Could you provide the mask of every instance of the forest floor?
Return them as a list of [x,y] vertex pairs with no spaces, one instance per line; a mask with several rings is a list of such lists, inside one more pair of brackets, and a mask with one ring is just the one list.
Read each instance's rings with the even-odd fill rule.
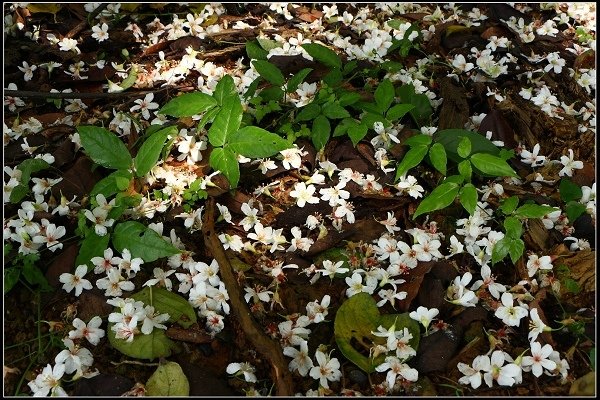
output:
[[[328,69],[291,51],[307,40],[317,40],[336,50],[345,64],[359,57],[358,72],[342,85],[371,101],[373,88],[387,76],[398,86],[411,81],[432,99],[432,113],[424,125],[406,115],[384,152],[393,166],[407,153],[404,139],[428,130],[466,129],[485,134],[517,154],[509,162],[519,178],[473,177],[473,181],[494,217],[474,227],[481,230],[470,244],[458,222],[469,216],[458,200],[448,207],[411,218],[421,202],[444,177],[425,162],[410,170],[424,190],[417,199],[398,190],[393,170],[383,171],[374,129],[355,145],[344,135],[329,137],[320,152],[304,123],[291,122],[296,145],[303,150],[300,168],[291,167],[279,156],[264,174],[254,163],[241,164],[241,181],[234,191],[219,174],[205,192],[210,199],[169,201],[169,195],[156,195],[169,184],[157,178],[131,189],[149,199],[163,201],[163,207],[149,218],[137,219],[146,226],[160,222],[165,237],[177,235],[188,257],[210,264],[213,259],[233,265],[235,289],[227,285],[230,298],[262,289],[266,302],[250,296],[235,310],[217,317],[225,326],[212,333],[203,314],[188,328],[171,323],[165,333],[176,345],[167,360],[178,362],[187,378],[192,396],[227,396],[281,394],[464,396],[557,396],[595,393],[595,235],[595,4],[581,3],[559,6],[488,4],[450,7],[447,3],[410,5],[340,4],[336,6],[235,4],[207,7],[164,3],[85,9],[83,4],[33,4],[22,8],[5,3],[4,80],[4,266],[4,395],[32,394],[29,385],[62,349],[75,317],[87,322],[100,315],[105,332],[113,308],[96,282],[102,276],[88,272],[93,288],[78,295],[64,290],[60,275],[75,272],[82,243],[80,209],[91,208],[89,194],[112,170],[96,165],[77,144],[78,125],[104,126],[120,136],[129,150],[135,152],[146,128],[158,122],[157,110],[182,93],[211,92],[221,75],[232,75],[237,85],[248,87],[249,41],[261,52],[283,49],[269,60],[287,77],[312,67],[306,81],[320,88]],[[414,246],[412,232],[420,232],[441,245],[442,257],[430,255],[402,273],[396,290],[405,294],[378,307],[380,314],[409,313],[421,306],[440,311],[407,364],[419,372],[418,382],[399,378],[393,390],[386,390],[386,372],[365,372],[341,352],[335,323],[337,311],[347,298],[352,271],[310,282],[325,260],[340,261],[353,270],[371,271],[388,265],[376,248],[384,238]],[[529,316],[513,327],[494,315],[502,301],[484,288],[472,289],[480,300],[473,308],[452,304],[450,287],[468,272],[474,277],[463,289],[481,279],[484,263],[521,309],[537,309],[541,319],[554,330],[541,333],[537,341],[556,350],[569,369],[547,371],[538,378],[524,368],[521,381],[508,386],[460,384],[459,362],[471,365],[476,356],[502,350],[514,358],[530,355]],[[112,346],[106,334],[95,347],[83,341],[77,343],[91,351],[97,376],[73,380],[63,377],[61,386],[69,395],[102,396],[140,393],[160,361],[127,357]],[[505,232],[498,210],[510,196],[560,208],[559,216],[523,219],[523,253],[514,264],[509,256],[492,265],[489,232]],[[362,184],[350,181],[345,188],[355,221],[337,219],[327,201],[299,204],[291,191],[318,171],[326,178],[325,159],[336,165],[335,176],[346,167],[363,175]],[[309,374],[285,373],[287,385],[277,381],[272,353],[290,345],[289,339],[307,342],[310,361],[322,345],[339,361],[341,376],[323,388]],[[260,222],[285,236],[279,244],[221,252],[218,236],[223,233],[249,243],[249,232],[240,223],[249,204],[257,208]],[[32,173],[32,178],[63,179],[43,190],[36,186],[19,201],[11,202],[9,183],[15,167],[40,154],[52,167]],[[191,152],[176,143],[161,163],[163,170],[193,172],[199,179],[211,174],[206,137],[198,160],[188,163]],[[394,19],[417,28],[419,45],[386,54],[385,46],[371,38],[383,35],[385,22]],[[58,251],[35,243],[24,253],[19,229],[28,224],[66,227]],[[309,302],[324,302],[330,298],[323,322],[308,324],[309,333],[283,338],[281,323],[307,314]],[[145,264],[131,280],[137,291],[157,275],[155,267],[183,275],[189,271],[163,258]],[[225,372],[229,364],[241,362],[255,366],[256,384]],[[286,132],[274,107],[254,124],[282,135]],[[551,270],[530,272],[532,255],[551,257]],[[151,92],[155,107],[146,118],[134,107]],[[52,37],[76,39],[78,50],[62,51]],[[565,173],[560,160],[570,154],[583,164]],[[289,249],[294,237],[303,237],[312,241],[305,251]],[[383,300],[380,290],[397,286],[383,283],[377,288],[362,287],[377,301]],[[539,166],[533,168],[521,151],[534,152],[539,143]],[[197,120],[183,117],[177,127],[193,134]],[[171,273],[172,291],[188,299],[176,274]],[[198,63],[182,71],[175,68],[191,54]],[[255,327],[272,343],[257,349]],[[451,253],[452,236],[466,246],[460,255]],[[319,214],[321,230],[307,227],[307,217]],[[108,91],[108,81],[125,86],[128,77],[134,81],[122,91]],[[567,220],[568,207],[583,208],[574,221]],[[300,108],[301,91],[283,109]],[[507,22],[511,17],[526,24],[520,33]],[[105,22],[108,26],[106,41],[94,37]],[[230,215],[218,216],[214,202],[226,206]],[[62,200],[69,202],[66,213],[55,212]],[[332,187],[341,180],[330,175],[324,187]],[[245,104],[245,110],[266,107],[266,103]],[[189,216],[200,209],[203,223]],[[395,230],[386,235],[391,214]],[[358,51],[361,47],[371,55],[357,57]],[[535,40],[527,41],[527,23]],[[257,323],[248,327],[244,313]],[[367,189],[363,177],[375,182]],[[493,68],[507,69],[494,76]]]

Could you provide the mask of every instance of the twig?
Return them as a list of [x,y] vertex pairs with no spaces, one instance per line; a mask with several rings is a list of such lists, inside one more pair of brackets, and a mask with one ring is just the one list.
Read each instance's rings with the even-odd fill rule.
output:
[[214,198],[207,199],[205,216],[202,229],[206,245],[219,265],[222,279],[229,294],[233,314],[238,319],[245,334],[255,349],[267,360],[271,361],[271,373],[272,379],[276,386],[277,396],[293,396],[293,384],[287,363],[283,356],[282,350],[279,344],[268,337],[257,322],[253,319],[249,309],[243,298],[240,288],[237,283],[232,266],[214,229],[215,202]]
[[102,3],[91,12],[86,20],[82,21],[78,24],[65,35],[66,38],[72,38],[81,32],[88,25],[88,21],[93,21],[96,17],[98,15],[108,7],[109,3]]
[[185,86],[183,87],[165,87],[151,90],[137,91],[126,91],[110,93],[100,92],[95,93],[85,92],[82,93],[78,92],[68,92],[70,93],[52,92],[29,91],[21,90],[4,90],[4,96],[27,98],[65,99],[89,99],[112,98],[132,97],[138,95],[144,95],[150,93],[155,93],[171,89],[176,90],[192,89],[193,87]]
[[159,363],[146,363],[138,361],[132,360],[123,360],[125,361],[117,362],[111,361],[110,363],[116,366],[121,366],[119,365],[127,364],[143,366],[148,366],[146,367],[154,366],[158,366],[161,364]]

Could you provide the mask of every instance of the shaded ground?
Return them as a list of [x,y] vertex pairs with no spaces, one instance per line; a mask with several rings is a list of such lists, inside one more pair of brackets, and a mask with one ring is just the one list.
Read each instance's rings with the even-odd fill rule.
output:
[[[259,29],[226,29],[204,40],[187,36],[145,47],[125,28],[132,19],[132,12],[121,10],[120,19],[111,19],[110,39],[98,44],[85,20],[88,13],[79,5],[66,5],[56,12],[12,10],[6,4],[4,11],[26,24],[25,30],[5,39],[5,84],[17,82],[19,91],[42,92],[68,89],[88,95],[81,97],[87,108],[70,114],[39,94],[21,92],[26,104],[17,110],[22,122],[33,116],[43,124],[41,132],[27,135],[29,144],[55,156],[54,169],[35,175],[65,178],[51,190],[56,202],[62,196],[83,198],[108,171],[92,167],[92,162],[75,148],[69,137],[76,129],[64,121],[50,125],[68,116],[77,123],[109,124],[114,109],[129,111],[137,92],[154,92],[154,101],[162,105],[181,92],[194,91],[201,73],[193,71],[175,85],[141,84],[122,93],[106,94],[106,80],[121,81],[112,63],[135,62],[152,69],[162,51],[166,60],[180,60],[188,46],[200,51],[202,60],[234,69],[238,57],[248,64],[244,44],[257,36]],[[422,339],[417,357],[409,363],[420,371],[420,384],[407,387],[408,395],[561,396],[568,394],[572,383],[592,370],[588,354],[595,344],[595,275],[588,272],[595,269],[595,223],[586,213],[573,223],[573,236],[588,239],[592,250],[572,251],[563,242],[565,235],[532,221],[524,237],[527,251],[560,257],[580,290],[569,291],[563,284],[558,297],[548,288],[536,290],[534,302],[542,309],[549,326],[572,318],[568,329],[542,334],[544,343],[551,343],[571,366],[564,385],[556,377],[524,375],[523,383],[509,388],[482,386],[476,390],[458,384],[457,362],[468,363],[491,348],[485,332],[494,333],[498,346],[516,357],[527,348],[527,324],[522,324],[502,340],[503,324],[482,306],[459,310],[444,300],[446,289],[457,275],[480,269],[471,255],[464,254],[445,260],[421,263],[409,276],[408,297],[393,308],[388,304],[381,308],[381,314],[411,311],[419,306],[436,307],[448,327]],[[112,309],[100,289],[87,290],[79,297],[64,292],[58,280],[61,273],[73,271],[78,250],[77,217],[53,215],[43,211],[35,214],[36,221],[45,218],[68,229],[62,252],[44,251],[38,264],[54,291],[35,293],[20,283],[4,297],[4,394],[30,393],[27,384],[55,357],[75,315],[85,321],[98,314],[105,320]],[[595,181],[595,130],[577,131],[581,120],[566,114],[563,119],[552,118],[518,94],[524,83],[515,70],[491,82],[457,84],[447,77],[448,68],[434,64],[428,70],[433,91],[445,99],[433,116],[440,128],[462,128],[472,115],[488,113],[478,131],[492,131],[494,140],[503,140],[509,149],[520,144],[530,150],[538,142],[546,158],[557,160],[570,148],[585,167],[575,172],[572,181],[590,188]],[[267,332],[275,332],[283,316],[304,313],[308,302],[331,295],[328,323],[313,325],[309,341],[310,355],[321,343],[335,347],[333,320],[348,287],[342,278],[331,281],[324,277],[311,286],[302,272],[325,250],[346,246],[358,262],[375,263],[375,256],[363,253],[386,229],[379,222],[392,212],[403,229],[425,228],[410,217],[420,202],[411,198],[394,196],[388,189],[373,194],[348,184],[357,223],[344,225],[342,233],[332,229],[307,252],[277,252],[277,260],[297,264],[300,268],[287,270],[279,288],[280,304],[253,309],[253,316]],[[171,326],[167,334],[182,344],[183,351],[171,359],[180,363],[190,382],[190,395],[242,395],[248,386],[243,380],[228,377],[224,370],[230,362],[249,361],[256,367],[259,393],[266,394],[271,391],[270,360],[264,359],[252,347],[245,330],[235,318],[227,316],[224,330],[213,338],[204,330],[203,323],[186,330]],[[575,35],[566,28],[558,37],[540,37],[532,43],[519,43],[515,34],[499,21],[515,14],[546,21],[557,14],[534,7],[524,14],[504,5],[491,5],[482,12],[490,16],[481,26],[451,34],[451,22],[437,22],[435,36],[422,47],[426,55],[468,54],[471,46],[483,48],[490,35],[506,36],[519,44],[514,54],[544,54],[557,51],[571,67],[594,68],[595,53],[571,54]],[[211,194],[228,207],[237,222],[244,216],[240,209],[259,185],[280,181],[271,190],[271,197],[262,196],[263,223],[277,229],[304,225],[307,216],[315,212],[328,213],[332,210],[323,204],[298,208],[289,194],[300,174],[279,167],[265,174],[244,167],[237,193],[215,190]],[[92,351],[100,377],[63,385],[71,395],[121,395],[137,383],[145,383],[156,367],[156,362],[133,362],[112,348],[105,337]],[[354,147],[348,139],[332,138],[324,149],[324,157],[338,166],[373,175],[382,185],[393,185],[393,174],[384,174],[376,163],[373,146],[366,139]],[[190,234],[177,216],[184,208],[175,206],[155,219],[164,222],[164,233],[173,229],[198,261],[215,257],[206,247],[202,230]],[[338,352],[343,374],[341,383],[330,384],[336,394],[345,388],[368,395],[379,394],[374,387],[385,380],[385,374],[367,376]],[[546,83],[557,97],[580,106],[594,99],[595,92],[587,93],[567,73],[543,75]],[[560,206],[556,184],[543,184],[536,193],[530,185],[518,185],[504,184],[504,198],[512,195]],[[291,20],[275,14],[274,31],[288,38],[299,32],[297,23],[322,18],[322,12],[307,5],[293,11]],[[253,26],[258,25],[268,9],[267,5],[229,6],[213,23],[244,21]],[[245,251],[237,256],[252,268],[238,274],[237,281],[268,286],[272,280],[259,266],[276,262]],[[158,16],[166,26],[174,12],[186,16],[188,9],[172,4],[162,7],[143,6],[135,10],[140,28]],[[430,216],[447,239],[455,232],[457,219],[464,218],[464,209],[458,204]],[[526,257],[515,265],[502,265],[493,271],[497,281],[512,286],[523,279]],[[48,33],[78,38],[81,54],[61,51],[44,39]],[[11,140],[4,148],[4,165],[13,167],[31,156],[22,150],[20,140]],[[106,61],[105,69],[90,66],[85,79],[75,80],[65,72],[65,66],[80,60],[92,65],[102,56]],[[279,67],[285,72],[295,72],[306,66],[316,68],[311,80],[319,80],[319,65],[295,57],[281,58]],[[34,66],[52,60],[64,64],[49,74],[47,69],[37,68],[31,81],[23,81],[23,72],[15,67],[25,61]],[[302,161],[310,173],[317,168],[316,150],[310,141],[302,139],[298,142],[307,152]],[[439,177],[419,166],[414,172],[427,192],[434,188]],[[138,288],[152,276],[152,267],[167,267],[164,259],[145,266],[133,281]],[[516,159],[511,164],[526,184],[534,180],[532,168]],[[294,391],[299,394],[315,388],[314,380],[294,375]],[[221,221],[215,224],[216,231],[246,236],[241,227]],[[364,39],[339,23],[330,25],[359,43]],[[415,49],[402,61],[407,69],[424,55]],[[369,76],[360,76],[348,86],[363,93]],[[423,13],[406,13],[404,17],[430,27]],[[23,35],[38,25],[41,39],[35,43]],[[546,180],[559,179],[557,168],[543,167]],[[16,215],[19,205],[5,203],[5,218]],[[410,120],[399,136],[406,138],[418,127]],[[11,128],[18,113],[5,110],[5,123]],[[406,152],[404,145],[391,147],[390,154],[398,158]],[[523,57],[518,64],[520,72],[535,67]],[[207,151],[197,173],[208,172]],[[505,98],[499,102],[486,93],[492,88]],[[124,140],[132,147],[138,138],[136,131]],[[4,255],[6,263],[17,255],[14,250]],[[490,205],[497,208],[499,199],[490,197]],[[408,241],[410,237],[402,231],[398,237]],[[129,52],[126,60],[121,56],[124,48]],[[6,367],[18,369],[6,375]],[[365,61],[367,67],[378,63]],[[346,7],[339,3],[340,14]]]

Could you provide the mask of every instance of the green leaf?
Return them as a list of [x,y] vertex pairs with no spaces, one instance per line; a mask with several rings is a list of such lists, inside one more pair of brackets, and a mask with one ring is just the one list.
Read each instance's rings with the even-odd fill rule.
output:
[[75,267],[82,265],[87,265],[89,268],[94,267],[90,260],[95,257],[103,257],[104,252],[108,247],[111,235],[108,232],[105,236],[100,236],[96,234],[93,228],[88,228],[87,233],[81,244],[75,263]]
[[509,236],[505,236],[494,245],[492,252],[492,265],[500,261],[506,257],[506,255],[510,255],[511,260],[514,265],[522,255],[525,249],[524,241],[518,238],[514,238]]
[[147,286],[130,297],[137,301],[141,301],[146,305],[152,305],[158,313],[168,313],[169,317],[168,321],[171,323],[176,323],[184,328],[188,328],[197,321],[196,313],[193,307],[185,298],[178,294],[159,287]]
[[323,115],[330,119],[336,119],[349,118],[350,116],[347,110],[338,104],[336,103],[330,102],[323,105],[322,111]]
[[286,88],[288,93],[292,93],[296,91],[299,86],[305,79],[313,70],[312,68],[304,68],[295,74],[288,82]]
[[154,373],[150,377],[146,383],[146,396],[159,396],[163,397],[170,396],[189,396],[190,388],[188,380],[181,367],[175,362],[167,362],[167,363],[160,365]]
[[380,113],[383,114],[390,107],[394,100],[395,94],[394,87],[391,81],[386,78],[380,83],[374,93],[374,97],[378,108]]
[[427,124],[433,112],[430,102],[427,96],[423,94],[416,94],[412,83],[407,85],[402,85],[398,90],[398,94],[400,97],[402,103],[408,103],[414,105],[414,108],[410,110],[411,118],[421,126]]
[[471,142],[469,138],[465,136],[461,138],[457,147],[457,152],[459,156],[463,158],[467,158],[471,153]]
[[235,83],[233,79],[230,75],[224,75],[219,81],[216,86],[212,96],[216,100],[218,105],[222,106],[227,98],[231,97],[238,96],[238,94]]
[[444,182],[434,189],[430,194],[430,195],[423,199],[412,217],[414,219],[423,214],[426,213],[444,208],[450,205],[454,200],[458,194],[461,186],[453,182]]
[[395,177],[395,181],[399,180],[401,176],[405,175],[410,169],[418,165],[424,159],[427,154],[428,150],[428,146],[421,145],[417,146],[411,147],[409,151],[405,154],[402,160],[398,165]]
[[311,135],[312,141],[316,148],[318,150],[322,149],[325,145],[329,139],[331,131],[331,127],[329,121],[323,114],[317,116],[314,120],[312,127],[312,133]]
[[246,52],[248,56],[251,60],[267,60],[268,51],[264,50],[256,40],[252,41],[247,41],[246,44]]
[[228,140],[228,136],[239,129],[242,120],[243,110],[240,99],[236,96],[227,98],[220,110],[215,117],[213,122],[208,131],[208,137],[210,144],[216,147],[224,145]]
[[406,327],[412,336],[408,344],[417,351],[421,334],[419,324],[410,318],[408,313],[398,314],[381,315],[374,299],[368,294],[363,292],[355,295],[344,301],[336,313],[334,324],[334,336],[339,349],[345,357],[367,373],[373,373],[378,365],[384,362],[385,356],[381,355],[374,359],[367,356],[373,343],[385,345],[385,338],[377,337],[370,332],[376,331],[379,326],[389,329],[395,324],[395,331],[401,331]]
[[220,107],[214,107],[204,113],[197,127],[197,131],[201,130],[205,127],[207,123],[211,123],[219,112],[220,111]]
[[40,269],[40,267],[34,262],[25,262],[21,269],[21,273],[28,283],[32,285],[39,285],[41,290],[45,292],[53,291],[46,278]]
[[89,196],[92,198],[95,198],[97,194],[103,194],[107,198],[115,194],[120,190],[117,184],[117,178],[126,179],[128,183],[133,178],[133,174],[127,170],[116,170],[107,176],[96,183],[92,189]]
[[151,360],[163,357],[169,357],[173,352],[179,349],[179,345],[175,342],[167,337],[164,330],[155,328],[149,335],[137,334],[131,342],[121,339],[115,338],[115,331],[111,329],[115,323],[108,323],[107,336],[112,347],[128,357]]
[[122,252],[126,247],[131,253],[132,258],[140,257],[147,263],[165,257],[180,253],[181,251],[166,241],[155,231],[136,221],[129,221],[117,224],[113,233],[112,244],[117,251]]
[[573,221],[573,222],[580,216],[584,213],[586,212],[586,206],[576,201],[571,201],[565,205],[565,212],[569,221]]
[[132,66],[128,74],[128,76],[118,85],[124,90],[125,90],[133,86],[137,80],[138,72],[137,66],[133,63]]
[[268,52],[273,49],[277,48],[282,47],[282,44],[274,40],[269,39],[265,38],[256,38],[257,42],[259,43],[262,48]]
[[513,239],[506,236],[501,239],[494,244],[492,251],[492,264],[495,264],[503,259],[508,255],[509,251],[509,241]]
[[466,137],[470,140],[471,146],[471,153],[485,153],[497,156],[500,152],[499,148],[484,136],[476,132],[463,129],[446,129],[434,133],[434,141],[443,144],[448,154],[448,158],[456,162],[460,162],[463,158],[458,155],[458,146],[461,140]]
[[302,44],[302,47],[306,50],[308,54],[316,60],[331,68],[342,69],[342,62],[340,56],[332,50],[320,44],[316,43],[308,43],[306,44]]
[[524,204],[515,210],[514,215],[520,218],[541,218],[553,211],[554,211],[554,207],[549,206],[545,205],[529,204]]
[[411,147],[418,146],[428,146],[432,143],[432,139],[431,136],[426,135],[422,134],[419,134],[412,136],[407,139],[404,141],[404,145],[407,145]]
[[523,240],[519,239],[510,239],[509,244],[509,253],[511,260],[515,265],[521,256],[522,256],[525,249],[525,244]]
[[12,204],[16,204],[21,202],[30,192],[30,190],[29,186],[22,183],[20,183],[12,189],[9,199]]
[[498,157],[485,153],[477,153],[471,155],[470,159],[474,167],[475,167],[482,172],[489,175],[502,177],[507,176],[518,177],[517,173],[514,171],[506,161]]
[[458,167],[459,174],[464,177],[465,180],[470,181],[472,176],[472,169],[471,162],[468,160],[464,160],[460,162],[459,162],[457,167]]
[[20,163],[17,167],[17,169],[21,170],[21,176],[20,181],[25,184],[28,184],[30,179],[31,174],[37,172],[50,168],[50,164],[41,159],[33,158],[31,159],[27,159]]
[[349,105],[351,105],[357,102],[361,99],[361,95],[355,92],[345,92],[339,96],[338,100],[338,104],[343,107],[345,107]]
[[313,120],[321,113],[321,106],[315,103],[310,103],[301,109],[299,113],[297,114],[296,119],[297,122]]
[[513,238],[520,238],[523,232],[522,224],[520,220],[515,217],[511,216],[506,218],[503,224],[506,232],[506,236]]
[[258,127],[252,126],[246,126],[230,136],[227,147],[234,152],[250,158],[263,158],[272,156],[276,154],[280,151],[290,147],[289,143],[278,135],[270,132]]
[[6,294],[15,286],[19,279],[21,272],[19,268],[15,267],[4,267],[4,294]]
[[347,131],[347,133],[351,140],[354,146],[356,146],[366,135],[368,131],[368,127],[366,125],[362,124],[358,124],[354,126],[350,126]]
[[169,135],[176,136],[178,131],[176,126],[170,126],[155,133],[145,140],[134,159],[134,165],[136,176],[141,177],[145,176],[155,165],[159,158],[165,142]]
[[391,121],[400,120],[404,115],[412,110],[415,106],[412,104],[396,104],[389,109],[386,114],[386,118]]
[[107,168],[116,169],[130,169],[132,162],[132,158],[125,144],[113,133],[104,128],[93,126],[77,126],[80,137],[82,146],[90,157],[94,162]]
[[285,84],[285,79],[282,73],[279,68],[267,61],[261,60],[253,60],[252,63],[254,67],[261,77],[273,85],[280,87]]
[[582,199],[581,198],[583,195],[581,187],[574,183],[570,179],[563,177],[560,182],[559,187],[559,191],[561,200],[566,203],[570,201]]
[[517,206],[519,202],[519,200],[518,196],[512,196],[508,198],[503,200],[499,208],[502,212],[503,214],[508,215],[513,213]]
[[565,280],[564,278],[563,284],[566,290],[571,293],[576,294],[577,294],[581,292],[581,286],[574,279],[570,278],[566,278]]
[[188,117],[200,114],[209,110],[216,106],[217,106],[217,101],[210,95],[200,92],[194,92],[192,93],[186,93],[178,96],[172,99],[160,109],[159,113],[175,117]]
[[212,168],[221,172],[229,181],[231,188],[237,187],[239,181],[240,173],[238,161],[235,153],[227,148],[215,148],[211,151],[209,163]]
[[335,68],[334,68],[322,78],[323,82],[330,87],[338,87],[342,81],[343,81],[344,77],[340,70]]
[[267,102],[272,101],[278,101],[282,100],[285,94],[283,90],[280,87],[276,86],[272,86],[262,90],[258,96]]
[[478,196],[477,191],[474,185],[470,183],[466,183],[460,190],[459,195],[459,200],[462,206],[468,211],[470,215],[473,215],[476,209],[477,205]]
[[429,158],[432,164],[442,175],[446,175],[447,171],[447,161],[446,152],[443,146],[439,143],[434,143],[429,149]]

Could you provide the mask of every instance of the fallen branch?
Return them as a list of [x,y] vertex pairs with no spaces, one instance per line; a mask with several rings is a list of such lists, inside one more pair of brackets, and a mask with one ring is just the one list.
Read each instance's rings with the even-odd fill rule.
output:
[[294,392],[291,375],[288,368],[288,364],[284,358],[282,350],[279,344],[268,337],[257,322],[253,318],[237,283],[232,266],[214,229],[215,211],[215,200],[211,197],[206,204],[206,210],[202,230],[206,246],[219,265],[221,277],[225,285],[229,295],[232,313],[238,320],[246,336],[257,351],[267,360],[271,362],[271,375],[276,388],[276,395],[281,396],[293,396]]

